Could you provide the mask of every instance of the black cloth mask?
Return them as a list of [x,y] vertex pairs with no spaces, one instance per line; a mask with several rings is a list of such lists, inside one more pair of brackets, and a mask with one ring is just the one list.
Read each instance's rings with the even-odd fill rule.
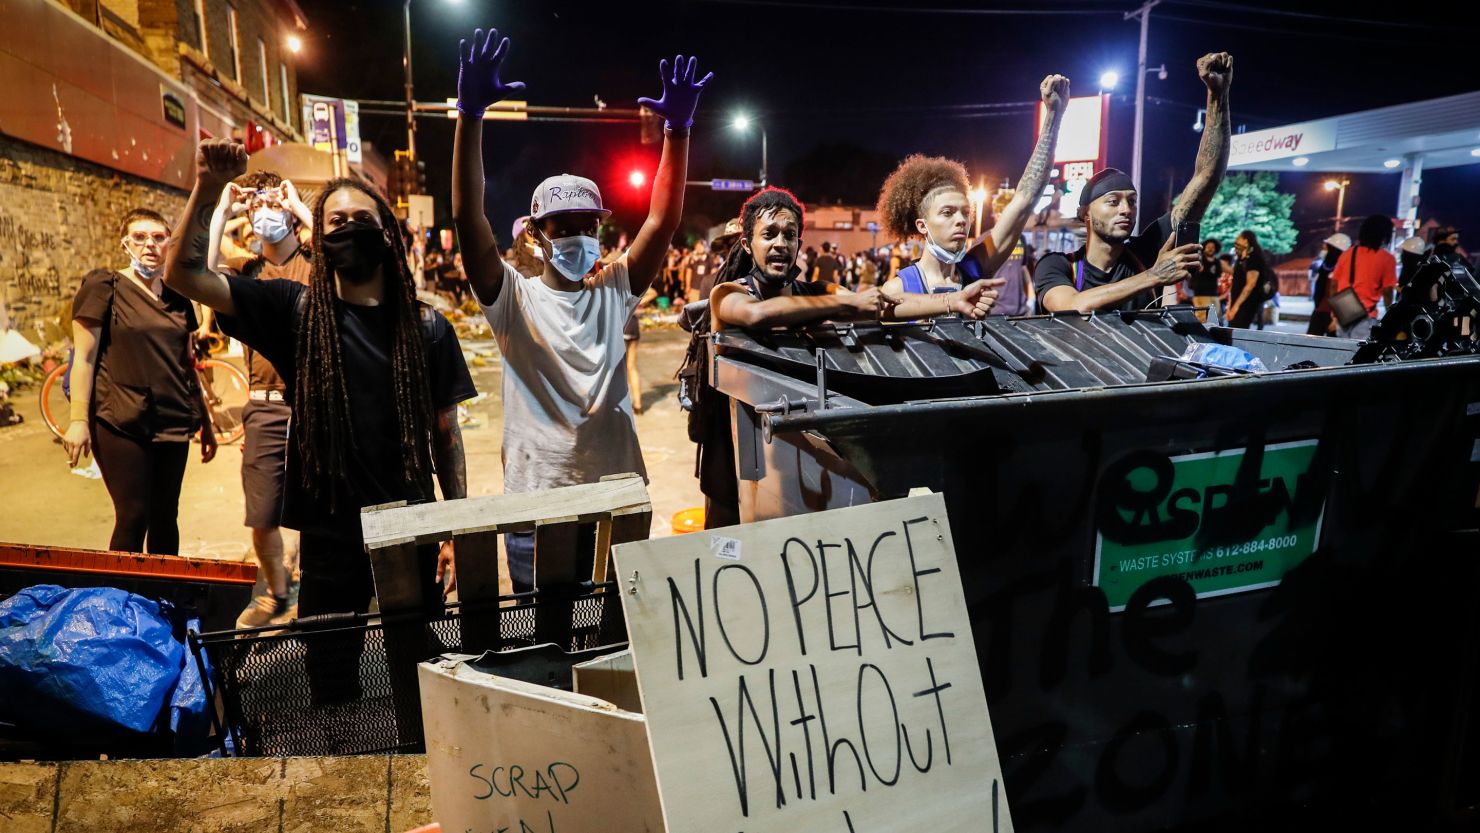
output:
[[352,283],[361,284],[372,279],[376,271],[384,262],[388,247],[383,230],[374,224],[361,221],[351,221],[322,236],[322,244],[325,258],[338,275]]

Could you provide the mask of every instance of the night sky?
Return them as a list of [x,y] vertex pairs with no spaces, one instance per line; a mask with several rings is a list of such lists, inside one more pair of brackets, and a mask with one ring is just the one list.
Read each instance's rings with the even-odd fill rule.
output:
[[[1111,107],[1110,164],[1130,171],[1138,25],[1120,17],[1129,4],[1034,2],[992,4],[999,9],[1035,8],[1076,13],[1032,16],[964,13],[958,0],[927,0],[916,9],[899,2],[771,2],[764,0],[594,3],[474,0],[412,0],[416,99],[436,102],[455,95],[456,44],[476,26],[496,26],[514,42],[503,78],[526,81],[531,105],[592,106],[597,95],[611,107],[633,107],[639,95],[659,96],[657,61],[676,52],[699,55],[702,71],[714,70],[694,128],[689,179],[756,178],[760,160],[759,138],[730,130],[731,116],[742,110],[767,126],[771,182],[796,189],[804,201],[873,205],[882,177],[907,153],[943,154],[963,161],[974,178],[1016,180],[1032,146],[1034,123],[1030,108],[963,106],[1032,102],[1042,76],[1056,71],[1071,77],[1074,95],[1093,94],[1102,71],[1117,69],[1123,79]],[[1480,32],[1464,4],[1350,4],[1168,0],[1153,11],[1148,65],[1167,64],[1167,80],[1148,77],[1143,184],[1143,220],[1166,209],[1169,185],[1179,192],[1190,173],[1199,137],[1191,128],[1206,93],[1193,68],[1197,56],[1221,49],[1234,54],[1233,121],[1249,130],[1475,90],[1480,84],[1475,58]],[[492,123],[484,126],[489,215],[502,241],[542,177],[568,171],[596,179],[617,222],[633,230],[646,214],[646,193],[626,183],[629,170],[655,167],[657,145],[641,146],[636,124]],[[393,0],[298,0],[311,21],[298,75],[303,92],[363,99],[401,99],[402,4]],[[1426,171],[1421,217],[1457,224],[1469,249],[1480,247],[1480,165]],[[451,121],[421,118],[417,139],[441,220],[450,212]],[[1324,174],[1283,175],[1282,189],[1297,194],[1294,222],[1311,239],[1334,214],[1334,196],[1319,187]],[[1354,175],[1344,208],[1347,216],[1394,212],[1399,176]],[[744,196],[689,189],[682,237],[734,214]],[[404,119],[366,115],[361,135],[383,151],[405,146]]]

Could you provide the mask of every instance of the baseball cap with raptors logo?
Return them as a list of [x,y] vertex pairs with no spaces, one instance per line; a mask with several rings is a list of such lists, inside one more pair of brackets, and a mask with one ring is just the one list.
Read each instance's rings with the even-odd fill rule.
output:
[[531,202],[530,219],[536,221],[557,214],[576,212],[594,212],[606,217],[612,212],[602,207],[602,199],[598,188],[592,180],[569,174],[562,174],[547,178],[535,189]]

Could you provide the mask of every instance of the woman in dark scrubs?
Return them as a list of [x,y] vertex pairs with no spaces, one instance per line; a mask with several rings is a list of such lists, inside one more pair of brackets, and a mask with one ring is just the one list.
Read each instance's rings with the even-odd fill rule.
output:
[[170,232],[162,216],[148,209],[133,209],[123,218],[120,245],[130,257],[130,266],[120,270],[95,270],[86,276],[74,299],[71,421],[62,441],[73,466],[89,451],[95,456],[116,511],[110,550],[177,555],[179,548],[177,509],[191,438],[201,430],[203,463],[215,457],[216,444],[194,367],[192,334],[198,322],[189,300],[163,285],[162,272]]

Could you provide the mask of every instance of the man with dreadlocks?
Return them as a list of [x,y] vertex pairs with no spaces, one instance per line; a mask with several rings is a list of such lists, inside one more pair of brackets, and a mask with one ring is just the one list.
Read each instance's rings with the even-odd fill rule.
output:
[[[661,269],[682,214],[690,130],[702,90],[713,75],[699,76],[696,59],[680,55],[660,63],[662,98],[638,102],[665,119],[664,142],[653,185],[649,215],[625,253],[609,263],[599,264],[598,225],[608,215],[595,182],[569,173],[547,178],[534,190],[528,227],[542,251],[542,271],[528,278],[501,257],[484,209],[483,114],[489,106],[525,89],[521,82],[504,82],[500,77],[510,40],[480,29],[459,45],[458,118],[454,137],[452,199],[456,226],[464,247],[466,272],[502,354],[504,426],[502,453],[506,494],[594,482],[607,475],[633,472],[647,476],[637,437],[632,397],[626,373],[624,324]],[[532,536],[511,534],[505,538],[510,575],[517,591],[534,585]],[[589,558],[594,546],[582,547]]]
[[[197,179],[167,265],[166,282],[182,294],[217,311],[225,330],[264,356],[280,371],[292,410],[293,438],[288,451],[283,526],[301,530],[299,615],[367,610],[375,588],[361,538],[359,514],[363,506],[401,500],[432,500],[434,472],[446,499],[465,497],[466,476],[456,405],[476,394],[455,335],[446,319],[419,304],[394,214],[383,198],[356,180],[334,179],[322,187],[312,209],[312,272],[308,286],[286,280],[257,280],[220,274],[206,267],[211,219],[222,189],[246,168],[244,147],[226,140],[206,140],[197,151]],[[451,544],[422,550],[422,598],[440,602],[437,583],[452,576]],[[352,693],[358,682],[342,679],[339,687]]]
[[[877,206],[886,231],[898,239],[923,238],[925,254],[919,261],[901,270],[883,286],[887,292],[929,293],[953,291],[980,278],[991,278],[1010,257],[1047,179],[1062,119],[1069,97],[1069,79],[1059,75],[1046,76],[1039,87],[1044,110],[1038,139],[1013,196],[993,226],[975,241],[970,238],[973,220],[966,170],[959,162],[939,157],[910,156],[884,181]],[[993,306],[1005,281],[994,280],[984,297],[988,307]],[[1014,306],[1022,302],[1020,283],[1009,289]]]
[[731,437],[729,404],[705,388],[703,333],[728,327],[761,328],[798,325],[822,321],[909,320],[950,313],[978,319],[989,311],[988,281],[980,280],[945,294],[893,295],[874,287],[854,294],[834,283],[802,281],[796,261],[801,249],[804,209],[794,195],[785,189],[770,187],[755,194],[742,205],[738,235],[708,300],[709,328],[696,328],[681,375],[694,390],[689,433],[698,446],[697,472],[706,501],[705,527],[714,528],[740,523],[739,496]]

